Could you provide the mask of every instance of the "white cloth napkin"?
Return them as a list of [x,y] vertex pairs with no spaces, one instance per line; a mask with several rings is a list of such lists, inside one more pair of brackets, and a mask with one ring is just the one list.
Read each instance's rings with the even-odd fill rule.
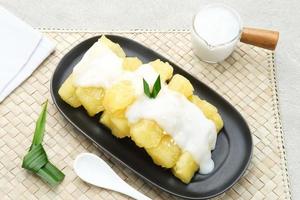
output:
[[0,103],[17,87],[32,74],[35,69],[42,63],[44,59],[48,57],[54,49],[54,44],[40,33],[21,20],[16,17],[4,8],[0,6]]

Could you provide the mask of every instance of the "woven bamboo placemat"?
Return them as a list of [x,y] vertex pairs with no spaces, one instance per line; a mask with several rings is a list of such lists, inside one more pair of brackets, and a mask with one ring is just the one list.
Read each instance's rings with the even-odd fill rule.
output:
[[[32,76],[11,94],[0,106],[0,199],[113,199],[129,199],[117,193],[93,187],[81,181],[75,174],[72,168],[73,161],[80,152],[92,152],[104,158],[125,181],[153,199],[169,199],[173,197],[151,186],[98,149],[82,135],[77,132],[62,116],[53,104],[49,93],[50,79],[60,59],[75,45],[85,39],[103,33],[97,32],[55,31],[43,30],[48,37],[57,43],[56,51],[34,72]],[[116,31],[112,33],[134,39],[157,51],[182,67],[217,91],[236,107],[246,119],[253,135],[254,147],[252,162],[244,176],[234,187],[217,198],[228,199],[290,199],[290,193],[287,172],[283,137],[278,106],[274,60],[274,56],[272,52],[240,43],[234,54],[225,61],[219,64],[206,64],[195,58],[190,47],[190,34],[186,31],[172,31],[166,32],[144,31],[138,31],[122,32]],[[47,97],[50,101],[44,145],[50,160],[66,173],[65,181],[56,188],[51,188],[36,177],[21,168],[22,159],[31,142],[36,119],[40,111],[40,105]]]

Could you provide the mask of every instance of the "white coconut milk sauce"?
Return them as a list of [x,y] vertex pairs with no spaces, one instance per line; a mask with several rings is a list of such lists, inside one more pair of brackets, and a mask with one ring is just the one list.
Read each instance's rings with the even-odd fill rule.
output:
[[189,101],[181,94],[171,90],[166,87],[163,87],[158,95],[155,99],[151,99],[143,95],[141,96],[127,109],[126,116],[129,122],[134,123],[141,119],[149,119],[153,120],[169,134],[170,134],[176,143],[183,149],[191,153],[193,157],[200,167],[200,172],[204,174],[210,173],[214,167],[214,163],[211,157],[211,151],[215,146],[217,135],[215,124],[206,118],[201,110],[195,105]]
[[158,74],[150,64],[145,64],[141,66],[133,72],[127,71],[123,69],[122,64],[123,60],[120,58],[105,45],[101,44],[100,42],[96,42],[86,53],[83,57],[81,61],[74,67],[73,72],[73,84],[78,87],[101,87],[106,89],[110,87],[117,82],[124,80],[130,80],[135,88],[136,93],[137,97],[143,93],[143,78],[148,82],[151,87],[155,81],[158,76]]

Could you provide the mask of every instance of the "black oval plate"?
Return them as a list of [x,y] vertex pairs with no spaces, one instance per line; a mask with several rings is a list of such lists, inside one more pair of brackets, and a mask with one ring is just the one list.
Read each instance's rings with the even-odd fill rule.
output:
[[144,150],[139,148],[129,139],[117,139],[111,134],[109,129],[98,123],[99,115],[92,118],[87,115],[83,108],[75,109],[66,104],[58,95],[58,89],[71,72],[76,63],[78,63],[86,51],[97,41],[100,36],[93,37],[82,42],[72,49],[62,58],[53,75],[51,83],[51,94],[55,104],[64,117],[82,133],[113,157],[144,179],[165,191],[177,196],[190,199],[204,199],[216,196],[224,192],[236,183],[245,171],[251,159],[252,149],[252,140],[250,131],[245,121],[236,109],[222,97],[206,85],[188,73],[183,70],[175,64],[152,50],[130,39],[119,36],[111,35],[106,35],[109,39],[121,45],[127,56],[136,56],[144,62],[149,62],[158,59],[169,62],[174,68],[174,73],[178,73],[188,78],[195,88],[195,94],[208,101],[217,107],[224,121],[225,126],[218,136],[216,147],[212,154],[213,159],[215,162],[215,168],[213,172],[207,175],[197,173],[189,184],[186,185],[173,176],[170,170],[166,170],[154,164],[151,159]]

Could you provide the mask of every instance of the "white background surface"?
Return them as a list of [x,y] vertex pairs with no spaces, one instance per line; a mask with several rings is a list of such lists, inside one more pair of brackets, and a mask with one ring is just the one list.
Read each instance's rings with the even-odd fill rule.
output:
[[[193,0],[104,0],[7,0],[0,0],[0,4],[27,22],[34,27],[43,28],[79,29],[98,30],[107,30],[152,29],[162,30],[177,29],[189,29],[192,17],[195,12],[204,5],[210,2],[225,2],[223,1]],[[300,108],[299,100],[300,94],[300,1],[294,0],[284,1],[286,0],[227,0],[226,4],[236,9],[241,15],[245,26],[263,27],[280,31],[280,40],[276,52],[276,63],[278,75],[280,106],[286,142],[289,174],[292,188],[292,193],[293,199],[300,199]]]

